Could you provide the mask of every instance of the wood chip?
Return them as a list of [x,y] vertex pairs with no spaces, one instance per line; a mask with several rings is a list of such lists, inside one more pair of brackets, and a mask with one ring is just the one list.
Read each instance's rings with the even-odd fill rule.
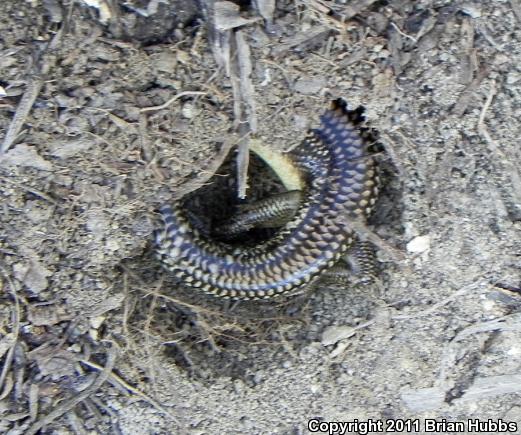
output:
[[306,32],[300,32],[293,36],[284,40],[279,44],[273,48],[272,52],[273,56],[278,57],[285,55],[288,51],[296,49],[304,50],[311,45],[315,45],[324,42],[333,30],[326,26],[317,26]]
[[112,15],[109,7],[105,0],[83,0],[84,3],[88,6],[98,9],[99,17],[100,22],[103,24],[107,24],[108,22],[112,17]]
[[510,0],[510,4],[515,16],[516,16],[516,18],[521,24],[521,1],[519,0]]
[[359,14],[370,6],[378,0],[359,0],[357,1],[350,1],[348,5],[344,6],[341,12],[342,17],[344,20],[348,20]]
[[49,326],[57,324],[63,321],[70,320],[74,317],[67,314],[66,311],[65,306],[61,305],[51,304],[50,305],[28,306],[28,319],[30,323],[36,326]]
[[355,328],[347,325],[340,326],[332,326],[323,331],[321,339],[321,343],[323,346],[327,346],[335,344],[340,341],[349,338],[353,336],[356,332]]
[[15,166],[30,167],[41,170],[50,171],[53,169],[53,165],[39,155],[35,148],[26,144],[20,144],[3,155],[0,152],[0,166]]
[[266,21],[269,24],[273,22],[273,16],[275,9],[275,0],[255,0],[255,6],[259,13]]
[[35,77],[28,84],[25,92],[18,106],[15,114],[10,124],[1,146],[0,147],[0,156],[8,151],[15,142],[38,95],[39,94],[43,84],[43,79],[40,77]]
[[239,6],[236,4],[229,1],[219,1],[214,4],[214,26],[219,31],[225,31],[229,30],[258,21],[259,18],[246,19],[240,16],[239,11]]
[[244,36],[244,32],[239,29],[236,33],[237,56],[239,64],[240,78],[240,87],[242,100],[246,110],[247,120],[250,132],[254,134],[257,132],[258,122],[257,123],[256,107],[254,95],[254,88],[251,77],[252,73],[251,52],[248,44]]
[[12,333],[8,333],[0,339],[0,358],[4,358],[3,357],[7,352],[14,344],[16,340],[16,336]]
[[487,77],[490,72],[487,67],[482,67],[478,72],[476,76],[472,81],[463,91],[460,96],[458,100],[451,110],[452,114],[460,118],[465,112],[470,103],[473,96],[475,96],[478,89],[482,81]]
[[48,425],[72,409],[77,405],[98,391],[103,384],[107,381],[114,367],[117,355],[115,344],[113,344],[111,348],[107,351],[107,357],[105,366],[103,370],[92,384],[86,389],[79,394],[55,407],[53,410],[30,426],[26,432],[26,435],[36,435],[43,427]]
[[[464,402],[477,402],[484,399],[489,399],[507,394],[521,393],[521,374],[509,374],[494,376],[477,378],[461,397],[456,399],[451,402],[453,404]],[[440,408],[446,406],[445,399],[446,392],[442,388],[437,387],[416,389],[403,389],[400,397],[410,411],[417,412],[432,411]]]

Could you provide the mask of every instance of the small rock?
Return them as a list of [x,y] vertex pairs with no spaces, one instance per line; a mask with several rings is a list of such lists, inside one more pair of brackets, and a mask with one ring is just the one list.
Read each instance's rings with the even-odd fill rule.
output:
[[112,252],[116,252],[121,248],[120,244],[118,240],[113,238],[111,238],[107,240],[105,244],[107,250]]
[[288,360],[287,360],[282,363],[282,367],[285,369],[289,369],[292,365],[292,362]]
[[86,151],[93,146],[96,142],[93,140],[85,138],[81,138],[77,139],[54,142],[50,147],[50,154],[54,156],[59,158],[64,159],[71,157],[81,152],[85,152]]
[[407,243],[406,248],[408,252],[413,253],[422,253],[427,251],[430,250],[430,236],[426,235],[427,236],[418,236],[414,238],[409,242]]
[[338,343],[338,344],[333,350],[330,355],[331,358],[335,358],[340,355],[342,355],[345,351],[351,344],[352,343],[348,342],[344,341],[345,342]]
[[96,239],[100,239],[105,236],[109,229],[110,223],[108,218],[102,210],[96,209],[90,209],[86,214],[87,218],[86,223],[86,228],[93,234]]
[[240,16],[240,7],[237,5],[229,1],[219,1],[214,4],[214,24],[217,29],[221,31],[225,31],[248,24],[255,22],[258,18],[248,19],[244,18]]
[[350,337],[354,335],[355,331],[353,327],[345,325],[341,326],[333,326],[329,327],[323,332],[321,340],[322,345],[325,346],[336,344],[339,341]]
[[463,13],[470,16],[472,18],[477,18],[481,17],[482,13],[480,7],[474,4],[470,3],[463,3],[460,8]]
[[319,392],[320,390],[320,386],[317,384],[311,384],[310,386],[310,390],[312,394],[315,394]]
[[233,383],[234,390],[236,394],[240,395],[241,394],[245,391],[246,386],[243,381],[239,379],[235,379]]
[[28,289],[35,293],[39,293],[48,287],[48,282],[47,277],[53,274],[38,261],[35,259],[31,259],[30,264],[24,263],[18,263],[13,266],[13,269],[15,277],[26,285]]
[[63,377],[74,376],[77,362],[80,358],[76,355],[70,352],[64,350],[60,350],[53,352],[48,351],[45,349],[42,351],[34,354],[34,359],[42,376],[49,376],[53,380],[57,380]]
[[45,326],[54,325],[61,322],[66,320],[70,320],[72,317],[67,314],[65,307],[60,305],[53,304],[49,305],[29,306],[28,313],[28,319],[33,325],[38,326]]
[[0,166],[7,166],[11,165],[16,166],[31,167],[42,170],[51,171],[53,168],[52,164],[48,161],[42,158],[37,152],[35,148],[26,144],[19,144],[14,148],[7,152],[4,156],[0,156]]
[[98,317],[93,317],[89,319],[90,326],[95,329],[100,329],[98,328],[102,325],[106,318],[104,317],[106,316],[96,316]]
[[176,60],[181,63],[186,65],[190,63],[190,55],[185,51],[181,50],[177,50],[176,53]]
[[195,109],[193,104],[188,102],[189,103],[185,103],[182,108],[182,116],[187,119],[193,119],[195,115]]
[[306,131],[309,127],[309,123],[310,125],[309,119],[305,116],[304,116],[296,114],[294,116],[294,124],[297,130]]
[[521,79],[521,75],[517,72],[509,72],[507,75],[506,79],[506,83],[510,85],[515,83],[519,81]]
[[172,74],[171,73],[175,72],[177,61],[178,60],[175,53],[169,52],[164,52],[157,55],[154,59],[154,65],[157,70],[163,72]]
[[314,95],[318,94],[322,88],[326,86],[326,77],[315,77],[317,78],[303,79],[298,80],[295,84],[295,91],[302,94],[309,95]]

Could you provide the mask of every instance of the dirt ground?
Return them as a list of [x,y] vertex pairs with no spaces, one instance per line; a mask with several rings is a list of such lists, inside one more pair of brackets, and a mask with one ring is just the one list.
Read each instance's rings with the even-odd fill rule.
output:
[[[383,422],[383,429],[403,419],[403,433],[427,433],[429,421],[463,422],[467,433],[475,419],[488,424],[483,432],[494,433],[493,423],[510,423],[509,433],[521,433],[521,179],[518,171],[521,164],[521,1],[306,0],[242,2],[240,10],[229,2],[196,4],[172,1],[3,0],[0,6],[0,284],[0,434],[33,434],[308,433],[308,422]],[[371,228],[379,239],[379,284],[368,287],[323,282],[302,296],[275,301],[232,304],[186,290],[162,269],[153,256],[152,241],[159,206],[202,184],[235,195],[235,152],[209,182],[227,145],[237,143],[237,132],[246,125],[250,136],[283,151],[298,143],[333,98],[344,97],[353,108],[362,105],[385,150],[382,160],[384,187]],[[250,166],[252,188],[272,189],[257,161]],[[205,201],[195,194],[192,202],[203,211]],[[457,433],[454,427],[442,426],[435,433]],[[232,41],[230,59],[226,59],[226,41]],[[352,426],[347,433],[364,433],[364,428]]]

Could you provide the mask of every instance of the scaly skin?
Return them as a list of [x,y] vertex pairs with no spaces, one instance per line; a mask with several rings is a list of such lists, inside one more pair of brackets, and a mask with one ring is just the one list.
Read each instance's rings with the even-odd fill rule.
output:
[[283,236],[274,244],[266,243],[266,249],[253,249],[251,254],[240,253],[231,246],[205,238],[194,228],[186,217],[181,203],[163,206],[160,210],[163,220],[163,226],[156,234],[157,254],[166,269],[172,272],[187,285],[220,297],[236,299],[264,299],[301,289],[334,265],[349,249],[355,237],[349,226],[350,219],[366,219],[375,203],[378,192],[376,163],[360,130],[354,123],[342,100],[336,100],[321,118],[321,126],[312,132],[289,155],[307,183],[304,200],[294,218],[288,222],[282,231]]

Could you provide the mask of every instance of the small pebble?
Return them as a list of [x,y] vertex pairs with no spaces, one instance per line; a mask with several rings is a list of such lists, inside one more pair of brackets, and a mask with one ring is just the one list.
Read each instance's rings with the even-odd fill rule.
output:
[[413,253],[422,253],[428,251],[430,248],[430,236],[417,236],[407,243],[406,248],[408,252]]
[[355,334],[354,328],[350,326],[344,325],[342,326],[333,326],[329,327],[323,332],[321,341],[322,345],[326,346],[335,344],[339,341],[350,337]]
[[182,116],[187,119],[191,119],[194,118],[195,114],[195,109],[192,103],[185,103],[182,108]]

